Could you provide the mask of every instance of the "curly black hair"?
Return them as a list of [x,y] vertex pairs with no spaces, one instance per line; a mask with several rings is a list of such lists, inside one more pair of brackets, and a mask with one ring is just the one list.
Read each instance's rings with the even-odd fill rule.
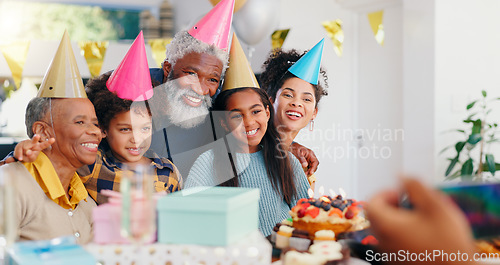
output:
[[[89,80],[85,87],[88,99],[93,103],[98,120],[100,128],[106,131],[109,127],[110,121],[117,115],[124,112],[130,111],[133,101],[119,98],[116,94],[110,92],[106,86],[106,83],[110,76],[113,71],[110,71],[94,78]],[[145,105],[148,113],[151,117],[151,112],[147,100]],[[141,104],[140,106],[145,106]]]
[[[280,49],[271,52],[268,58],[263,65],[264,70],[261,74],[259,79],[263,88],[265,89],[272,100],[275,100],[277,92],[281,88],[285,81],[296,76],[287,71],[292,65],[292,64],[299,60],[307,51],[301,54],[298,53],[297,50],[293,49],[286,51]],[[316,107],[322,97],[328,95],[325,87],[328,87],[326,71],[322,68],[320,68],[320,72],[324,80],[324,87],[319,81],[317,85],[313,85],[316,101]]]

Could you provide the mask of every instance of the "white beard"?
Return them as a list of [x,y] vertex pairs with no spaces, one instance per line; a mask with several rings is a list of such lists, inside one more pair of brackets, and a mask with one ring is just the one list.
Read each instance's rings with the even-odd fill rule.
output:
[[206,95],[202,96],[202,104],[197,107],[193,107],[186,104],[183,99],[184,95],[196,97],[200,97],[200,95],[189,89],[180,88],[175,80],[170,80],[162,85],[166,95],[167,116],[168,116],[170,123],[185,129],[193,128],[201,124],[208,114],[212,103],[210,96]]

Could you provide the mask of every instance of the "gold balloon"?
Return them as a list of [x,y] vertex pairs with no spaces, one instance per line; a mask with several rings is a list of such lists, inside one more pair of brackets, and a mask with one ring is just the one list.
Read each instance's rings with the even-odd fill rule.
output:
[[290,30],[291,29],[286,29],[282,30],[277,30],[271,35],[272,49],[277,49],[281,48]]
[[339,57],[342,56],[343,50],[344,33],[342,27],[342,22],[339,18],[335,20],[331,21],[326,21],[322,22],[323,27],[324,27],[327,32],[327,34],[330,38],[332,41],[334,45],[334,50]]
[[[235,0],[234,8],[234,12],[232,13],[236,12],[245,4],[246,0]],[[222,0],[209,0],[212,5],[214,6],[220,2]]]

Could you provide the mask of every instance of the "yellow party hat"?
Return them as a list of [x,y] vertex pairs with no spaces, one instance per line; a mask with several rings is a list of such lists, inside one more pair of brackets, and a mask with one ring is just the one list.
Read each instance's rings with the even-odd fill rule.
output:
[[65,31],[55,55],[47,70],[39,90],[37,97],[69,98],[87,98],[79,71],[69,38],[67,31]]
[[233,34],[229,58],[229,66],[226,72],[224,79],[224,83],[222,89],[222,91],[235,88],[244,87],[253,87],[260,88],[255,76],[247,59],[239,41],[234,33]]

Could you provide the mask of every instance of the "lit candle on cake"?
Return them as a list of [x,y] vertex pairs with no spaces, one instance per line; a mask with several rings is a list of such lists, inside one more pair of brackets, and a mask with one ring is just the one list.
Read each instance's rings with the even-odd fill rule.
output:
[[310,187],[307,192],[308,192],[308,194],[309,198],[313,198],[314,196],[314,192]]
[[319,193],[319,195],[320,197],[324,195],[324,186],[321,186],[318,191]]
[[340,187],[339,189],[339,193],[344,201],[346,201],[346,198],[345,200],[346,196],[346,192],[343,190],[344,189]]
[[331,195],[332,198],[335,198],[337,195],[334,191],[333,189],[329,189],[329,191]]

